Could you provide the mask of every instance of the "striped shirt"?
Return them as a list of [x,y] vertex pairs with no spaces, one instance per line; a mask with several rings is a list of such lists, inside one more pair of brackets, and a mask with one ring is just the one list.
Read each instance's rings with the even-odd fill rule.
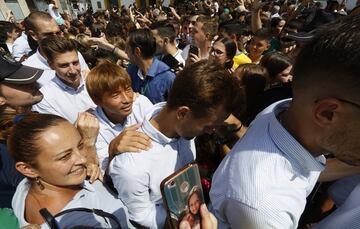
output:
[[238,142],[224,159],[214,175],[210,197],[215,213],[219,220],[219,228],[250,228],[254,229],[259,228],[296,228],[306,203],[306,198],[311,192],[319,176],[320,172],[324,169],[325,157],[321,156],[315,158],[292,137],[277,119],[277,115],[289,106],[292,100],[283,100],[268,107],[253,121],[244,137]]

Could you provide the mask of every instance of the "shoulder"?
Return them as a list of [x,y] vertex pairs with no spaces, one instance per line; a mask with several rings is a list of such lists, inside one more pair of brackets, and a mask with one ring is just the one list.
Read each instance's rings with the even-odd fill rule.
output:
[[12,201],[12,207],[14,211],[14,213],[19,220],[19,222],[20,226],[24,226],[27,224],[24,218],[25,208],[25,200],[29,190],[30,186],[31,186],[30,181],[28,178],[24,178],[18,185]]
[[133,107],[134,105],[134,112],[138,111],[145,114],[153,107],[153,105],[149,99],[146,96],[139,94],[135,101]]
[[136,74],[138,70],[138,68],[135,64],[131,64],[127,67],[127,71],[130,75],[131,76],[133,75],[131,74]]
[[128,177],[132,175],[141,175],[146,173],[148,165],[148,162],[146,161],[144,156],[140,156],[140,154],[146,155],[149,152],[129,153],[131,152],[127,153],[123,153],[114,157],[110,164],[109,168],[109,172],[110,176],[113,176]]

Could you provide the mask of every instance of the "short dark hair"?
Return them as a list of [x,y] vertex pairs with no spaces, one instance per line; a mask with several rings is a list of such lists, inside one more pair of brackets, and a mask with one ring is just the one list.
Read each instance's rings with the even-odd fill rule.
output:
[[167,102],[167,107],[173,110],[180,106],[188,106],[191,110],[194,117],[199,118],[209,116],[222,104],[227,112],[234,112],[240,105],[242,96],[239,89],[239,82],[235,77],[231,77],[230,73],[222,66],[217,63],[214,63],[207,60],[203,60],[185,67],[175,79],[169,94]]
[[165,37],[169,38],[171,42],[175,41],[176,37],[176,32],[173,25],[170,24],[166,21],[159,21],[152,23],[152,25],[150,27],[151,30],[157,30],[159,35],[161,38],[165,38]]
[[33,11],[35,12],[31,12],[24,20],[25,31],[27,32],[30,30],[37,32],[37,31],[36,24],[35,26],[37,20],[41,19],[42,20],[48,21],[53,20],[53,19],[50,14],[47,13],[42,11]]
[[354,15],[345,17],[337,21],[331,23],[318,31],[313,39],[305,45],[298,55],[294,68],[293,89],[294,99],[301,95],[301,91],[307,88],[311,88],[316,87],[316,92],[323,88],[333,95],[341,95],[344,93],[354,96],[359,94],[360,79],[359,75],[360,69],[360,19],[360,15]]
[[269,42],[271,39],[271,35],[268,30],[269,29],[263,28],[258,30],[257,30],[254,35],[254,37],[256,37],[260,39],[261,40],[265,40]]
[[[15,28],[16,30],[16,28],[15,24],[10,22],[4,21],[0,21],[0,43],[5,43],[7,39],[7,33],[11,33]],[[12,51],[10,50],[9,50],[10,52]]]
[[132,52],[138,47],[141,51],[142,57],[146,58],[150,58],[154,56],[156,49],[156,42],[154,37],[149,29],[145,28],[146,29],[137,29],[130,32],[128,38],[129,44]]
[[261,58],[260,65],[264,67],[268,70],[269,76],[271,80],[275,79],[277,74],[278,74],[293,64],[290,58],[284,54],[280,52],[271,52],[266,54]]
[[52,35],[45,38],[40,42],[40,46],[39,46],[41,51],[49,61],[53,61],[55,57],[55,55],[73,51],[77,51],[76,45],[74,40],[71,40],[64,37],[54,36],[56,35]]

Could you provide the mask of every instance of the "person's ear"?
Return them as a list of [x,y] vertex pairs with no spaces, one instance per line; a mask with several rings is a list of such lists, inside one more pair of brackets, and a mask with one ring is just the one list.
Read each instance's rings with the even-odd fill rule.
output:
[[271,46],[271,45],[270,41],[267,42],[267,46],[266,50],[270,48]]
[[237,41],[237,38],[235,34],[231,34],[230,37],[230,39],[234,40],[232,41]]
[[2,106],[6,104],[6,98],[0,95],[0,106]]
[[180,106],[182,107],[178,107],[176,110],[176,114],[177,120],[183,120],[188,113],[189,115],[190,109],[190,108],[186,106]]
[[139,47],[136,47],[134,50],[134,52],[135,56],[140,57],[142,56],[142,53]]
[[39,177],[39,175],[37,171],[33,167],[28,164],[24,162],[16,162],[15,167],[19,172],[25,176],[30,178],[34,178]]
[[327,98],[325,99],[317,100],[314,106],[313,115],[315,122],[317,125],[323,127],[331,125],[335,122],[338,117],[337,115],[341,109],[342,105],[340,101],[336,99],[331,98]]
[[212,39],[212,37],[210,33],[207,33],[205,34],[206,40],[211,41]]
[[27,35],[31,36],[32,39],[36,41],[38,41],[37,35],[36,34],[33,30],[29,30]]
[[54,63],[54,62],[47,60],[48,64],[52,70],[55,70],[54,66],[55,68]]
[[167,37],[166,36],[163,40],[163,44],[166,45],[169,43],[170,39]]

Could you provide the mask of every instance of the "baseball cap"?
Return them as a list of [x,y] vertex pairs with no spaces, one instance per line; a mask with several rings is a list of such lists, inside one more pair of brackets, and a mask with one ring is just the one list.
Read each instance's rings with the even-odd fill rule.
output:
[[43,70],[23,65],[14,61],[10,60],[10,59],[0,55],[0,82],[2,83],[17,84],[21,85],[22,84],[29,84],[34,82],[38,79],[39,79],[43,72]]

